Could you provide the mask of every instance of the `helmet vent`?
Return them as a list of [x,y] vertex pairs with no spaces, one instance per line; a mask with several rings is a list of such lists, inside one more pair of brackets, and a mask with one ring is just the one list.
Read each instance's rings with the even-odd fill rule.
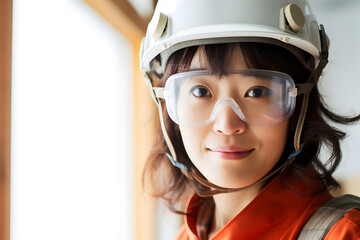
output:
[[303,13],[301,9],[295,4],[288,4],[284,9],[285,18],[290,27],[294,32],[301,32],[305,24],[305,18]]
[[167,23],[168,19],[167,15],[161,12],[157,12],[153,17],[149,25],[149,29],[151,34],[153,38],[158,39],[162,36],[166,28]]

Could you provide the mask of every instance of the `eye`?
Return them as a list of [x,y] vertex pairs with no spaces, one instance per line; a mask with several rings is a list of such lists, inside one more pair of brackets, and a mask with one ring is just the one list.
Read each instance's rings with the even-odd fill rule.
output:
[[198,85],[193,87],[192,87],[190,91],[191,94],[196,97],[207,97],[211,96],[211,94],[209,90],[209,89],[203,86]]
[[268,88],[261,86],[256,86],[247,91],[248,92],[244,95],[247,97],[251,97],[255,98],[266,97],[270,96],[272,93],[272,91]]

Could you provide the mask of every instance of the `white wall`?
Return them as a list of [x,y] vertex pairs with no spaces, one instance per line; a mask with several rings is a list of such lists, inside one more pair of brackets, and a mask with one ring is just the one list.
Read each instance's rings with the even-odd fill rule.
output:
[[[330,62],[326,68],[320,83],[322,92],[325,94],[325,98],[336,113],[351,114],[360,113],[360,77],[359,73],[360,67],[360,29],[359,25],[360,21],[360,1],[356,0],[309,0],[317,17],[318,22],[323,24],[329,36],[331,42],[330,49]],[[360,123],[349,127],[337,126],[347,131],[348,136],[342,145],[343,149],[343,161],[335,175],[340,179],[356,177],[360,175]]]
[[14,0],[12,114],[11,231],[11,240],[58,240],[101,239],[134,239],[133,173],[132,100],[132,52],[130,43],[83,2],[79,0]]

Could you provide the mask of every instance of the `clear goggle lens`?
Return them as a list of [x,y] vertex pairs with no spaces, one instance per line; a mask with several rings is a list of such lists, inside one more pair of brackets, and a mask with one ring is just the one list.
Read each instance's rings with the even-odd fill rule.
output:
[[279,123],[288,119],[294,111],[297,92],[294,82],[290,76],[284,73],[266,70],[250,69],[245,70],[229,72],[221,77],[211,74],[210,71],[204,70],[192,71],[175,74],[169,77],[165,85],[164,92],[164,96],[168,113],[171,119],[179,125],[194,127],[205,125],[213,121],[220,112],[221,108],[226,105],[232,108],[239,118],[250,124],[257,125],[270,125]]

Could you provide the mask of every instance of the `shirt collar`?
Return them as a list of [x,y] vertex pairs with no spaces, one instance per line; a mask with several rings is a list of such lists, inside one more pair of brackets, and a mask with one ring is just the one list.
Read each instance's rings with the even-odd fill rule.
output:
[[[219,239],[228,238],[232,236],[238,239],[264,239],[264,235],[269,235],[269,239],[278,239],[300,215],[312,200],[315,195],[324,188],[323,184],[319,181],[312,180],[307,183],[303,181],[298,180],[286,171],[275,177],[271,182],[267,184],[252,202],[239,213],[217,233],[214,239]],[[190,240],[199,239],[196,233],[198,232],[196,225],[199,224],[198,220],[204,217],[204,211],[200,211],[203,204],[209,204],[209,198],[202,198],[194,194],[190,199],[187,205],[187,215],[185,218],[185,223]],[[331,196],[326,192],[325,200]],[[199,218],[199,211],[202,216]]]

